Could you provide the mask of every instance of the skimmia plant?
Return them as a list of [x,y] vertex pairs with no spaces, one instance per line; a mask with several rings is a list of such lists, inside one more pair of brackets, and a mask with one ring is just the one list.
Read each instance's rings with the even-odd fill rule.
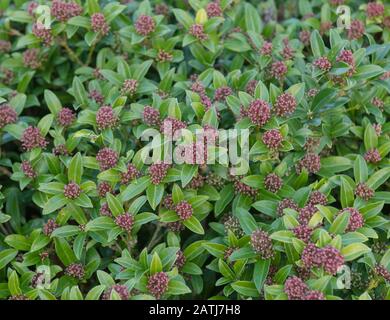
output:
[[[390,122],[390,5],[387,1],[349,0],[245,0],[154,0],[134,1],[62,0],[46,1],[0,0],[0,184],[0,299],[23,300],[48,299],[109,300],[150,299],[359,300],[390,299]],[[164,157],[166,149],[174,159]]]

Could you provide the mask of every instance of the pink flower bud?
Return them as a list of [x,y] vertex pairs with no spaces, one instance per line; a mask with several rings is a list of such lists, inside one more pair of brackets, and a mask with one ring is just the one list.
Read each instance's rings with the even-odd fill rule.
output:
[[81,193],[81,189],[79,185],[73,182],[71,182],[64,186],[64,196],[69,199],[75,199],[79,197]]
[[181,220],[186,220],[190,218],[193,214],[193,209],[191,205],[187,201],[183,200],[178,204],[176,205],[175,210]]
[[164,272],[159,272],[152,275],[148,278],[147,288],[148,290],[152,295],[158,299],[160,299],[163,294],[167,291],[169,282],[169,278],[167,274]]
[[274,252],[271,238],[270,238],[268,233],[262,230],[256,230],[251,234],[251,238],[250,242],[253,249],[256,253],[260,255],[262,259],[269,259],[273,257],[274,256]]
[[106,147],[98,151],[96,158],[98,162],[101,170],[107,170],[116,166],[118,162],[119,156],[117,152],[116,151]]

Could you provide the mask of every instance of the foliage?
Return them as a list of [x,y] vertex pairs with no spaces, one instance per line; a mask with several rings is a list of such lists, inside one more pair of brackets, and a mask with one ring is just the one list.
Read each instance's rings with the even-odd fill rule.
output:
[[[390,5],[378,2],[346,1],[352,11],[351,29],[337,28],[337,7],[345,1],[328,0],[262,1],[205,0],[171,1],[148,0],[140,1],[38,1],[51,7],[51,26],[47,29],[35,2],[1,0],[0,55],[1,67],[0,100],[1,173],[0,252],[0,299],[168,299],[187,298],[210,299],[390,299],[390,221],[390,123],[386,120],[390,113]],[[188,129],[187,141],[193,141],[196,128],[249,129],[249,171],[242,175],[233,175],[229,164],[148,164],[141,161],[149,145],[140,137],[148,127],[162,131],[167,120]],[[340,283],[350,278],[350,287],[343,288]],[[216,146],[218,153],[224,153],[223,146]]]

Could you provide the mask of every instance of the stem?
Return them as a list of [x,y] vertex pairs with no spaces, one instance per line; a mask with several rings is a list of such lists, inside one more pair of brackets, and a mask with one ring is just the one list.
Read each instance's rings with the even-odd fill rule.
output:
[[122,252],[122,248],[120,247],[118,243],[115,243],[114,245],[118,252],[121,253]]
[[1,231],[5,234],[3,235],[8,235],[9,233],[3,224],[0,224],[0,227]]
[[10,171],[6,168],[4,167],[0,167],[0,174],[1,174],[5,175],[9,177],[12,175]]
[[59,43],[64,49],[65,49],[72,61],[73,61],[81,65],[82,66],[84,65],[77,55],[76,54],[68,45],[66,41],[67,40],[61,39],[60,38]]
[[147,247],[148,251],[153,248],[156,243],[161,239],[162,235],[160,232],[161,228],[161,226],[162,225],[158,224],[155,230],[151,240],[148,245]]
[[356,105],[356,106],[348,108],[347,110],[346,108],[346,112],[352,111],[360,109],[360,105]]
[[91,62],[93,53],[96,46],[95,42],[91,47],[88,54],[87,60],[85,64],[86,65],[88,66]]
[[8,33],[9,35],[14,36],[22,36],[23,34],[17,30],[15,29],[11,29]]
[[[13,174],[5,167],[2,167],[1,165],[0,170],[0,174],[1,174],[5,175],[9,177]],[[0,133],[0,158],[4,158],[3,157],[2,151],[3,152],[1,145],[2,147],[2,143],[3,135],[4,134]]]
[[96,37],[89,50],[89,51],[86,63],[84,64],[87,66],[91,63],[93,54],[97,44],[99,42],[101,38],[101,34],[99,33],[97,37]]

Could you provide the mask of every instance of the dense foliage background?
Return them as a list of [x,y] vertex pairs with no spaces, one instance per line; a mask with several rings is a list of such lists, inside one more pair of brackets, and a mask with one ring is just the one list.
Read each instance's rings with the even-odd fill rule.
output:
[[[267,299],[390,299],[390,209],[390,124],[387,120],[390,110],[390,5],[381,2],[330,0],[254,1],[227,0],[71,1],[60,0],[45,1],[1,0],[0,53],[0,119],[2,206],[0,217],[0,299],[7,299]],[[143,164],[141,156],[147,143],[139,138],[145,129],[154,128],[163,132],[166,124],[192,131],[202,127],[217,135],[216,129],[249,129],[250,165],[246,175],[232,176],[228,164]],[[337,28],[337,7],[343,4],[348,5],[351,15],[351,28]]]

